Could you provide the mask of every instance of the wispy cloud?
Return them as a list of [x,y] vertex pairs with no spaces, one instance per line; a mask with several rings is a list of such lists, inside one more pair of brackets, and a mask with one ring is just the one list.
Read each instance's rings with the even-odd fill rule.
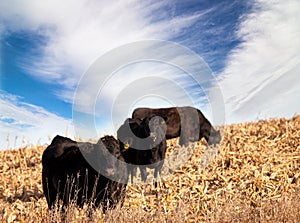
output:
[[[19,147],[27,145],[29,143],[35,144],[48,142],[48,137],[53,137],[57,134],[65,135],[67,131],[72,135],[74,135],[72,132],[72,126],[71,121],[49,112],[42,108],[34,105],[23,102],[21,97],[16,96],[5,92],[0,90],[0,127],[1,125],[0,134],[0,149],[3,149]],[[9,141],[5,141],[6,138]]]
[[[29,54],[21,61],[20,65],[26,72],[42,81],[54,83],[62,87],[56,88],[56,94],[62,100],[72,103],[77,84],[84,73],[97,58],[110,50],[131,42],[148,39],[170,39],[174,38],[197,21],[200,17],[205,15],[207,11],[197,11],[191,14],[182,13],[178,14],[172,12],[172,1],[139,1],[135,0],[129,1],[90,1],[80,0],[75,2],[71,1],[58,1],[44,2],[32,0],[27,8],[28,3],[14,1],[0,3],[0,10],[4,12],[1,16],[4,22],[5,30],[2,35],[23,31],[30,31],[36,33],[45,38],[44,45],[39,45],[36,54]],[[115,79],[105,92],[106,97],[100,103],[107,102],[100,113],[107,110],[107,105],[113,102],[122,89],[119,82],[123,87],[154,72],[157,77],[164,72],[169,72],[170,85],[160,80],[156,85],[157,96],[166,95],[174,89],[174,83],[171,81],[176,79],[176,74],[182,74],[182,71],[177,71],[170,75],[173,68],[159,70],[158,68],[154,69],[148,64],[140,64],[139,66],[129,70],[122,71],[117,80]],[[80,111],[90,113],[84,108],[89,107],[91,103],[95,103],[95,99],[90,97],[90,91],[94,89],[98,90],[102,83],[96,76],[91,78],[84,93],[80,95]],[[179,90],[172,92],[172,97],[182,97]],[[182,83],[191,85],[191,81],[186,80]],[[114,58],[111,58],[110,64],[114,62]],[[139,87],[145,89],[146,85]],[[88,131],[84,136],[89,136]],[[179,85],[181,80],[177,78]],[[106,129],[102,122],[102,128]],[[153,84],[147,86],[152,88]]]
[[70,1],[52,1],[47,3],[34,0],[30,2],[30,7],[26,7],[23,3],[0,3],[0,7],[4,17],[9,30],[32,30],[46,36],[48,40],[46,45],[41,48],[43,54],[36,57],[28,57],[22,65],[29,73],[45,81],[54,81],[64,87],[61,92],[57,92],[58,96],[69,102],[72,102],[72,93],[81,76],[84,72],[95,59],[104,53],[121,45],[138,40],[149,39],[171,39],[180,33],[183,29],[188,27],[194,23],[204,12],[188,15],[171,16],[168,10],[172,5],[167,1],[158,2],[152,1],[88,1],[82,0],[74,2]]
[[283,1],[255,1],[253,12],[241,18],[241,22],[236,34],[242,41],[240,45],[232,51],[228,57],[224,71],[219,74],[219,82],[222,88],[225,99],[227,119],[230,122],[236,122],[270,117],[291,116],[300,111],[300,103],[297,99],[300,95],[300,42],[298,38],[300,35],[300,27],[298,23],[300,20],[300,2],[296,0]]
[[[35,33],[40,37],[44,38],[34,51],[29,53],[18,63],[27,73],[42,81],[56,84],[55,92],[59,99],[72,103],[77,84],[83,75],[100,56],[127,43],[148,39],[175,40],[195,50],[202,56],[218,71],[217,75],[220,82],[210,89],[222,88],[225,101],[227,122],[236,122],[274,116],[290,116],[300,111],[300,106],[296,99],[300,97],[299,77],[300,67],[299,16],[300,4],[297,0],[279,1],[254,1],[249,14],[247,4],[243,5],[244,9],[240,11],[239,2],[211,4],[188,13],[175,7],[171,1],[112,1],[80,0],[75,2],[68,0],[63,2],[56,0],[48,2],[33,0],[29,2],[11,1],[0,1],[0,35],[4,37],[23,31]],[[216,92],[209,94],[202,89],[180,68],[152,61],[125,66],[115,72],[109,80],[102,80],[98,75],[104,75],[105,66],[98,70],[98,74],[93,76],[84,85],[83,91],[79,92],[76,108],[78,112],[95,115],[101,118],[113,107],[113,115],[117,116],[113,124],[119,125],[135,106],[147,106],[186,105],[188,101],[184,93],[196,100],[197,105],[212,119],[211,103],[219,104],[224,102],[212,102],[208,99]],[[22,102],[22,98],[1,92],[1,114],[0,121],[2,128],[1,133],[21,131],[32,134],[35,138],[58,132],[64,133],[65,127],[70,121],[49,112],[42,108]],[[186,64],[192,69],[196,67],[194,62],[174,55],[170,62]],[[206,74],[200,87],[212,87],[211,79],[205,80]],[[106,132],[108,126],[99,121],[96,128]],[[105,65],[110,66],[119,58],[111,58]],[[95,98],[89,92],[101,90]],[[95,107],[95,111],[89,112],[91,105]],[[131,94],[137,97],[128,99]],[[172,51],[165,50],[171,56]],[[235,18],[239,18],[238,24]],[[231,34],[235,29],[235,35]],[[130,91],[135,90],[136,94]]]
[[[76,93],[74,104],[74,110],[80,112],[89,114],[101,119],[104,119],[112,124],[120,125],[130,114],[135,106],[148,106],[152,107],[169,106],[179,106],[188,105],[197,107],[200,103],[205,108],[207,100],[207,91],[214,78],[207,64],[199,57],[187,49],[169,42],[159,41],[143,41],[125,46],[110,53],[93,64],[81,81]],[[93,121],[87,121],[87,127],[90,128]],[[81,125],[79,129],[83,129]]]

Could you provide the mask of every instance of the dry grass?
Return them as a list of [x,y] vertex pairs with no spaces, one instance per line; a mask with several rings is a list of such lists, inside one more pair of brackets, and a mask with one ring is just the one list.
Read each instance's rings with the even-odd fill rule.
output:
[[[62,220],[62,215],[59,209],[48,211],[45,198],[42,193],[41,180],[41,157],[44,147],[30,148],[0,152],[0,222],[85,222],[89,221],[94,222],[300,222],[300,115],[289,120],[285,119],[263,121],[227,126],[224,131],[224,137],[217,157],[203,170],[199,162],[205,148],[202,142],[196,144],[197,148],[191,158],[182,168],[166,179],[160,185],[156,196],[153,184],[128,186],[126,200],[123,207],[103,214],[100,209],[93,211],[90,217],[86,215],[87,207],[82,210],[71,206]],[[172,149],[175,140],[169,142],[169,154]],[[167,166],[172,164],[166,162]]]

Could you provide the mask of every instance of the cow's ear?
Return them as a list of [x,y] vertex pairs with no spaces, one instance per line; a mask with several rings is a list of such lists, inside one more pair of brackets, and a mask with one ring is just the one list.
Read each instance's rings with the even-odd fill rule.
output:
[[166,124],[166,123],[165,119],[161,119],[160,125],[161,124],[162,125]]
[[58,144],[62,143],[66,141],[68,141],[67,138],[64,137],[59,135],[57,135],[53,138],[52,143],[53,144]]
[[140,119],[141,118],[137,119],[135,123],[136,123],[136,126],[145,126],[146,124],[146,119],[148,118]]
[[124,123],[125,124],[129,124],[130,120],[131,119],[127,118]]
[[122,140],[120,139],[118,139],[121,150],[124,150],[122,149],[126,150],[130,148],[130,146],[132,146],[131,142],[133,142],[129,139],[126,139],[126,138]]
[[68,141],[61,143],[57,145],[55,152],[54,157],[57,158],[65,153],[70,151],[79,149],[79,148],[76,142]]
[[126,150],[130,148],[130,146],[128,142],[127,142],[125,143],[124,144],[124,149]]

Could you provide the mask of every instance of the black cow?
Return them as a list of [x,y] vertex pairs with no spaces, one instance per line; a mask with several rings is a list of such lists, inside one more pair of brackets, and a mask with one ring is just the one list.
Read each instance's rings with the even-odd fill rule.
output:
[[[142,122],[138,123],[133,119],[127,119],[122,126],[118,129],[117,133],[117,137],[120,143],[121,151],[123,155],[126,162],[135,165],[139,165],[142,180],[146,182],[147,176],[146,167],[154,169],[154,177],[157,178],[160,172],[163,165],[166,151],[166,140],[165,136],[166,126],[165,122],[162,118],[150,116],[150,117],[145,118]],[[131,175],[131,182],[133,182],[133,176],[136,172],[135,173],[136,168],[134,166],[130,166],[128,170]]]
[[166,135],[166,139],[170,139],[175,138],[180,136],[179,143],[181,146],[183,145],[187,146],[189,142],[194,142],[199,140],[203,137],[205,138],[209,145],[215,144],[219,144],[221,140],[220,132],[215,130],[211,124],[205,117],[200,110],[189,106],[183,107],[157,108],[138,108],[133,111],[132,117],[135,121],[139,123],[146,118],[154,115],[162,117],[166,121],[167,127]]
[[[64,208],[72,202],[80,207],[89,202],[95,207],[102,205],[104,211],[109,208],[114,208],[118,202],[123,203],[125,194],[127,180],[128,180],[127,168],[124,162],[118,141],[111,136],[102,137],[97,144],[77,142],[65,137],[60,136],[56,136],[51,143],[45,150],[42,157],[42,177],[43,189],[49,208],[53,208],[58,199],[62,201]],[[112,156],[106,156],[110,153],[117,158],[113,160]],[[115,160],[123,160],[123,165],[118,162]],[[118,182],[110,179],[119,179]],[[120,171],[123,175],[118,175]]]

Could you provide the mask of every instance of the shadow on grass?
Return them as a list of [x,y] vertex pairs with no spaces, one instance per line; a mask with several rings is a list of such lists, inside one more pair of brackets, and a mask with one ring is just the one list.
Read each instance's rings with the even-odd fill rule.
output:
[[14,195],[10,196],[7,196],[2,193],[0,193],[0,199],[2,199],[2,200],[12,204],[13,203],[18,200],[22,201],[23,202],[30,202],[33,200],[31,199],[37,200],[45,196],[44,195],[41,191],[40,192],[37,186],[35,186],[33,190],[30,190],[25,187],[27,186],[23,186],[22,191],[23,192],[18,192],[18,188],[15,188],[15,190]]

